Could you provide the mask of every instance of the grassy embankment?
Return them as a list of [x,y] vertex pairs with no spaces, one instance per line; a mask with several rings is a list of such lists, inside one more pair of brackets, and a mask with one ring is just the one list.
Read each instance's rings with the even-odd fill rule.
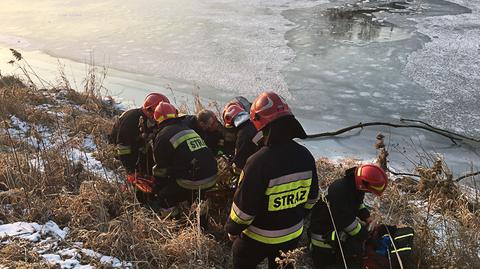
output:
[[[132,262],[135,267],[144,268],[228,268],[230,263],[230,244],[221,230],[227,211],[225,203],[212,206],[211,230],[209,234],[200,233],[193,208],[180,220],[163,219],[136,203],[131,192],[119,192],[119,181],[123,176],[118,163],[114,160],[112,147],[106,143],[106,136],[113,123],[112,119],[120,113],[112,99],[101,95],[94,81],[87,82],[84,90],[73,91],[68,84],[42,89],[26,85],[15,77],[1,77],[0,82],[0,122],[2,126],[0,134],[0,220],[4,223],[23,221],[43,223],[51,219],[62,227],[70,227],[70,232],[62,244],[84,243],[85,247]],[[451,173],[441,160],[425,156],[417,170],[421,177],[419,181],[403,178],[392,182],[382,198],[369,201],[378,222],[394,225],[406,225],[414,227],[416,232],[415,244],[417,268],[480,268],[480,232],[480,220],[476,192],[468,197],[451,178]],[[46,263],[33,249],[29,242],[21,239],[14,239],[8,245],[3,237],[0,249],[0,264],[26,268],[45,268]],[[351,159],[337,164],[325,159],[320,159],[317,163],[322,187],[342,175],[344,169],[355,164]],[[309,268],[310,261],[305,251],[299,251],[291,257],[297,260],[298,267]],[[228,173],[223,169],[221,177],[228,178]],[[100,267],[98,262],[85,260],[84,263],[93,263]],[[102,166],[91,166],[96,162],[100,162]]]

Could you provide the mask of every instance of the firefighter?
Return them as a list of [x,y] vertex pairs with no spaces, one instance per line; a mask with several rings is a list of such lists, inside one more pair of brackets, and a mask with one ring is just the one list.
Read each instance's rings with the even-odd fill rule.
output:
[[[346,170],[344,177],[331,183],[323,196],[321,201],[316,204],[312,210],[310,229],[311,243],[311,252],[316,268],[326,268],[330,266],[336,266],[343,269],[345,261],[348,268],[360,268],[364,251],[364,244],[368,236],[367,225],[370,221],[370,214],[363,202],[365,193],[368,192],[380,196],[387,186],[388,179],[386,174],[383,169],[376,165],[372,164],[365,164],[363,165]],[[335,224],[333,226],[332,218]]]
[[235,193],[231,210],[225,228],[231,241],[233,241],[233,268],[244,269],[255,268],[264,258],[268,258],[269,268],[277,268],[275,258],[279,256],[279,250],[286,252],[296,247],[303,230],[304,217],[318,199],[318,180],[314,158],[306,148],[293,140],[293,138],[305,138],[306,134],[299,122],[295,119],[289,107],[282,98],[273,92],[263,92],[254,102],[251,109],[250,118],[258,131],[264,132],[264,146],[249,158],[240,176],[240,183]]
[[[226,156],[234,156],[235,152],[235,144],[236,140],[237,130],[236,128],[223,128],[223,134],[224,142],[223,151]],[[251,105],[251,104],[245,97],[241,96],[237,96],[232,99],[228,102],[226,103],[225,107],[226,107],[231,104],[236,104],[243,108],[247,113],[249,113]]]
[[156,124],[153,118],[153,113],[156,106],[161,102],[169,102],[168,98],[164,95],[159,93],[151,93],[146,96],[142,107],[128,110],[123,113],[114,125],[109,136],[109,143],[117,145],[117,157],[121,162],[127,173],[127,181],[137,187],[136,192],[138,200],[142,203],[146,203],[150,196],[152,181],[150,177],[152,175],[151,171],[153,166],[153,158],[151,146],[151,141],[154,135]]
[[157,192],[156,203],[162,213],[167,213],[173,211],[180,202],[187,201],[191,201],[200,195],[200,199],[204,196],[204,191],[214,186],[216,182],[217,168],[217,164],[214,156],[203,140],[196,132],[185,125],[182,118],[178,118],[178,110],[172,105],[161,101],[156,108],[154,113],[154,117],[157,122],[159,129],[154,144],[154,154],[155,164],[153,171],[156,180]]
[[221,124],[218,120],[214,112],[210,110],[202,109],[195,115],[186,115],[182,117],[185,124],[199,134],[201,138],[205,141],[206,145],[210,148],[215,155],[222,155],[223,153],[224,140],[223,135],[223,128]]
[[249,117],[249,113],[239,104],[235,103],[229,103],[224,107],[223,114],[224,125],[229,133],[233,128],[235,143],[235,147],[233,156],[231,159],[233,174],[239,175],[249,157],[258,150],[258,141],[253,141],[257,136],[257,131]]

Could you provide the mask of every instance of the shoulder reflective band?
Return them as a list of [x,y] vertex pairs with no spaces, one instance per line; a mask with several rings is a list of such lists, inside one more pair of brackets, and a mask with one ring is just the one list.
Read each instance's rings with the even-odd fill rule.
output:
[[173,147],[174,148],[176,148],[182,143],[189,139],[199,137],[197,133],[193,130],[185,130],[181,131],[175,135],[169,140]]
[[129,146],[122,145],[118,145],[117,151],[117,155],[119,156],[131,154],[132,150],[131,152],[131,147]]
[[406,248],[401,248],[396,250],[392,250],[391,253],[401,252],[406,251],[411,251],[411,247],[404,247]]
[[312,199],[308,199],[306,203],[305,202],[305,207],[306,209],[310,209],[313,208],[314,204],[315,205],[319,198],[317,194],[317,197]]
[[291,190],[291,188],[284,188],[290,185],[289,184],[289,183],[293,183],[304,180],[309,182],[310,183],[311,183],[312,175],[312,171],[306,171],[304,172],[300,172],[282,176],[274,179],[269,180],[269,182],[267,190],[265,194],[269,195],[267,194],[275,193],[287,190]]
[[298,237],[302,234],[303,230],[303,218],[300,222],[293,226],[285,229],[277,230],[267,230],[256,227],[251,225],[245,230],[243,232],[245,235],[257,241],[267,244],[278,244],[286,242],[294,239]]
[[324,248],[333,248],[331,245],[325,242],[325,238],[321,235],[316,234],[312,233],[311,236],[311,244],[317,247]]
[[296,180],[292,182],[274,186],[270,187],[267,188],[265,194],[268,195],[276,193],[279,193],[287,191],[296,189],[300,187],[310,187],[312,179],[313,178],[308,178],[306,179],[296,179]]
[[200,190],[207,189],[212,187],[216,184],[217,176],[215,175],[213,176],[199,180],[193,180],[177,179],[176,181],[178,185],[186,189],[195,190],[202,189]]
[[394,238],[394,240],[398,240],[406,237],[414,236],[414,234],[412,233],[409,234],[401,235]]
[[232,207],[230,213],[230,218],[235,222],[238,224],[243,225],[249,225],[253,222],[254,218],[254,216],[252,216],[244,212],[234,203],[233,202]]
[[348,233],[350,236],[354,236],[359,233],[362,227],[361,226],[361,225],[357,219],[355,219],[355,221],[350,224],[350,225],[345,228],[344,227],[344,231]]

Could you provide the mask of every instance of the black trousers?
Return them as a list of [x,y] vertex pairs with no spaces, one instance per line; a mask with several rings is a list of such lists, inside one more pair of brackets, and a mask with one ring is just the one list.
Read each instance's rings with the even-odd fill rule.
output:
[[[242,234],[240,237],[235,240],[232,247],[233,257],[233,269],[253,269],[266,258],[268,259],[268,269],[274,269],[278,268],[278,264],[275,262],[275,258],[280,256],[279,250],[286,252],[296,248],[299,240],[298,238],[279,244],[265,244],[252,239]],[[293,268],[292,264],[282,268],[288,269]]]
[[[343,269],[345,268],[341,254],[334,250],[335,249],[318,247],[311,245],[311,253],[315,268],[318,269]],[[361,265],[356,261],[347,256],[346,259],[347,265],[349,269],[360,269]]]

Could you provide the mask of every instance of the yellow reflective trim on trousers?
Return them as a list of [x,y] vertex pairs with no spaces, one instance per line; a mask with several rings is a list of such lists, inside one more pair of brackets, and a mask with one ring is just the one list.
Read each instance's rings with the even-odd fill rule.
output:
[[302,234],[303,230],[303,225],[300,229],[290,234],[278,237],[268,237],[257,234],[247,229],[243,231],[244,234],[253,239],[260,242],[267,244],[278,244],[286,242],[294,239],[298,237]]
[[191,133],[184,135],[179,138],[173,143],[173,147],[176,148],[182,143],[189,139],[196,138],[198,137],[199,139],[199,135],[196,133]]
[[310,187],[312,179],[313,178],[307,178],[309,179],[304,179],[284,184],[274,186],[267,188],[265,194],[268,195],[275,193],[278,193],[287,191],[294,190],[301,187]]
[[357,223],[356,227],[352,230],[348,232],[347,232],[350,236],[354,236],[359,233],[362,227],[360,223]]
[[235,222],[238,224],[243,225],[249,225],[253,222],[253,218],[250,220],[244,220],[239,217],[236,213],[233,208],[232,208],[230,212],[230,218]]
[[178,179],[176,180],[177,184],[183,188],[191,190],[195,190],[202,189],[200,190],[207,189],[213,187],[216,183],[217,178],[216,175],[205,179],[195,181],[191,180]]
[[131,148],[129,147],[120,147],[122,148],[118,148],[117,151],[116,150],[118,156],[127,155],[132,153]]
[[333,247],[329,244],[322,241],[318,240],[312,238],[311,241],[312,245],[317,246],[315,247],[326,248],[332,249]]
[[415,235],[412,233],[408,234],[395,237],[394,240],[402,239],[403,238],[413,236]]
[[404,247],[406,248],[401,248],[396,250],[392,250],[391,253],[393,253],[405,251],[409,251],[413,248],[409,247]]

